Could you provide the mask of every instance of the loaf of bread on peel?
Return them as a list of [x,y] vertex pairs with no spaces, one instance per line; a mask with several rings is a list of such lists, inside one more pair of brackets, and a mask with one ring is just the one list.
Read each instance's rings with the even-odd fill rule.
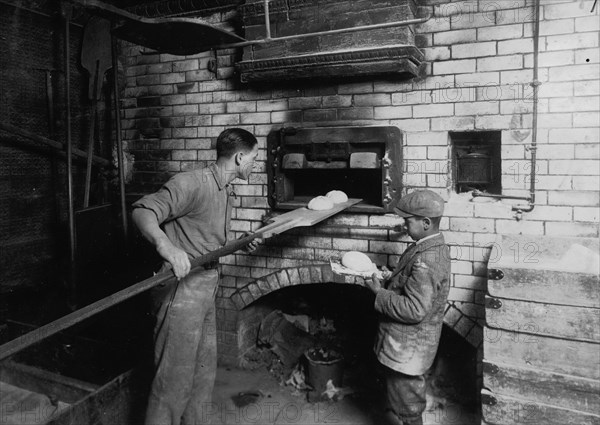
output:
[[376,268],[368,256],[360,252],[354,251],[349,251],[342,256],[341,263],[344,266],[350,269],[358,272],[375,271]]
[[323,196],[318,196],[312,199],[311,199],[307,206],[308,209],[313,210],[318,210],[316,211],[332,209],[334,207],[334,203],[330,198]]
[[327,193],[326,196],[332,200],[335,204],[343,203],[348,201],[348,197],[343,191],[337,190],[332,190]]

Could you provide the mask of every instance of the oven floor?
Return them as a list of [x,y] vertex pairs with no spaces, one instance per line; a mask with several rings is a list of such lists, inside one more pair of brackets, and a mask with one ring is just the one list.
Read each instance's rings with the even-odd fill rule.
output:
[[[380,417],[381,407],[376,403],[363,397],[350,395],[336,402],[309,403],[304,395],[292,395],[293,388],[286,386],[280,386],[273,376],[266,370],[249,371],[237,369],[219,368],[213,394],[213,404],[206,411],[208,421],[211,425],[248,424],[273,424],[280,425],[287,424],[306,425],[311,424],[370,425],[384,425],[384,420]],[[458,424],[462,425],[481,424],[480,414],[447,400],[428,395],[427,408],[424,418],[425,425]],[[242,392],[249,393],[261,393],[262,397],[258,401],[239,408],[234,405],[231,397]]]

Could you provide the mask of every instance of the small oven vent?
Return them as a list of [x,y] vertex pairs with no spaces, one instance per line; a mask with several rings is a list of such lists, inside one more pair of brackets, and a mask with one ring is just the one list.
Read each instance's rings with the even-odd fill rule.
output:
[[501,194],[502,190],[501,179],[501,134],[497,131],[480,131],[478,132],[451,132],[450,136],[453,150],[453,176],[457,193],[468,192],[474,190],[479,190],[493,194]]
[[291,127],[285,127],[270,134],[268,141],[269,203],[273,209],[292,209],[304,206],[315,196],[326,194],[329,190],[342,190],[351,198],[360,198],[364,200],[349,210],[357,212],[383,213],[391,211],[391,201],[400,190],[401,182],[401,151],[403,135],[397,127],[385,126],[376,127],[338,127],[299,129]]

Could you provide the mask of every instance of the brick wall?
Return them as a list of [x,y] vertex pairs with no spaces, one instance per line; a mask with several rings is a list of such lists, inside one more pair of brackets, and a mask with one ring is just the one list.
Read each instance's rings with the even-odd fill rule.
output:
[[[449,173],[449,131],[496,130],[501,132],[503,194],[527,196],[529,186],[532,103],[533,10],[522,0],[452,2],[428,0],[425,6],[433,15],[431,20],[417,27],[417,41],[428,59],[427,77],[419,81],[395,81],[391,78],[357,82],[275,82],[269,85],[242,86],[234,74],[233,64],[239,57],[238,51],[219,50],[217,77],[206,69],[212,53],[186,57],[157,54],[140,55],[138,46],[124,46],[127,84],[123,94],[124,127],[129,151],[135,156],[135,174],[129,190],[132,197],[156,189],[170,174],[200,167],[215,159],[214,145],[217,134],[231,125],[246,128],[258,136],[260,151],[257,170],[248,183],[235,184],[237,199],[231,227],[239,233],[258,229],[269,210],[266,203],[266,135],[283,125],[306,126],[337,125],[395,125],[406,134],[404,150],[404,190],[427,187],[437,191],[448,201],[442,226],[447,239],[453,246],[451,303],[464,317],[482,324],[487,262],[492,244],[498,234],[598,236],[599,207],[599,99],[598,15],[590,13],[594,1],[544,1],[541,8],[539,117],[536,207],[517,221],[510,202],[473,203],[454,193]],[[393,265],[408,242],[393,231],[399,220],[391,215],[341,214],[313,228],[293,231],[272,239],[251,256],[236,254],[223,259],[223,279],[219,303],[221,320],[233,305],[229,297],[238,289],[278,269],[326,261],[349,249],[366,252],[379,264]],[[211,18],[215,23],[228,18],[217,14]]]

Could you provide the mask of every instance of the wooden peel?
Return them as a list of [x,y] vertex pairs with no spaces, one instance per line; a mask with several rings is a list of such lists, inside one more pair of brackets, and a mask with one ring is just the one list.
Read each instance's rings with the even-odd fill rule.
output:
[[[174,273],[170,270],[155,275],[69,314],[0,346],[0,360],[10,356],[15,353],[76,324],[113,306],[161,284],[173,283],[175,279]],[[233,253],[246,246],[256,238],[269,238],[293,228],[311,226],[342,211],[347,208],[358,203],[362,199],[350,199],[344,203],[337,204],[330,210],[317,211],[309,210],[305,207],[294,210],[272,218],[268,224],[254,233],[228,243],[224,247],[191,260],[191,273],[196,269],[219,258]]]
[[71,3],[84,7],[89,11],[109,19],[113,22],[113,35],[133,43],[153,49],[160,53],[168,53],[176,55],[190,55],[210,50],[219,45],[248,41],[242,37],[197,18],[174,17],[160,18],[146,18],[131,13],[125,10],[99,0],[67,0]]
[[363,200],[354,198],[343,203],[335,204],[333,209],[316,211],[304,207],[296,209],[275,217],[271,219],[268,225],[256,231],[263,236],[256,236],[259,237],[268,238],[274,235],[278,234],[295,227],[308,227],[318,223],[358,203]]

